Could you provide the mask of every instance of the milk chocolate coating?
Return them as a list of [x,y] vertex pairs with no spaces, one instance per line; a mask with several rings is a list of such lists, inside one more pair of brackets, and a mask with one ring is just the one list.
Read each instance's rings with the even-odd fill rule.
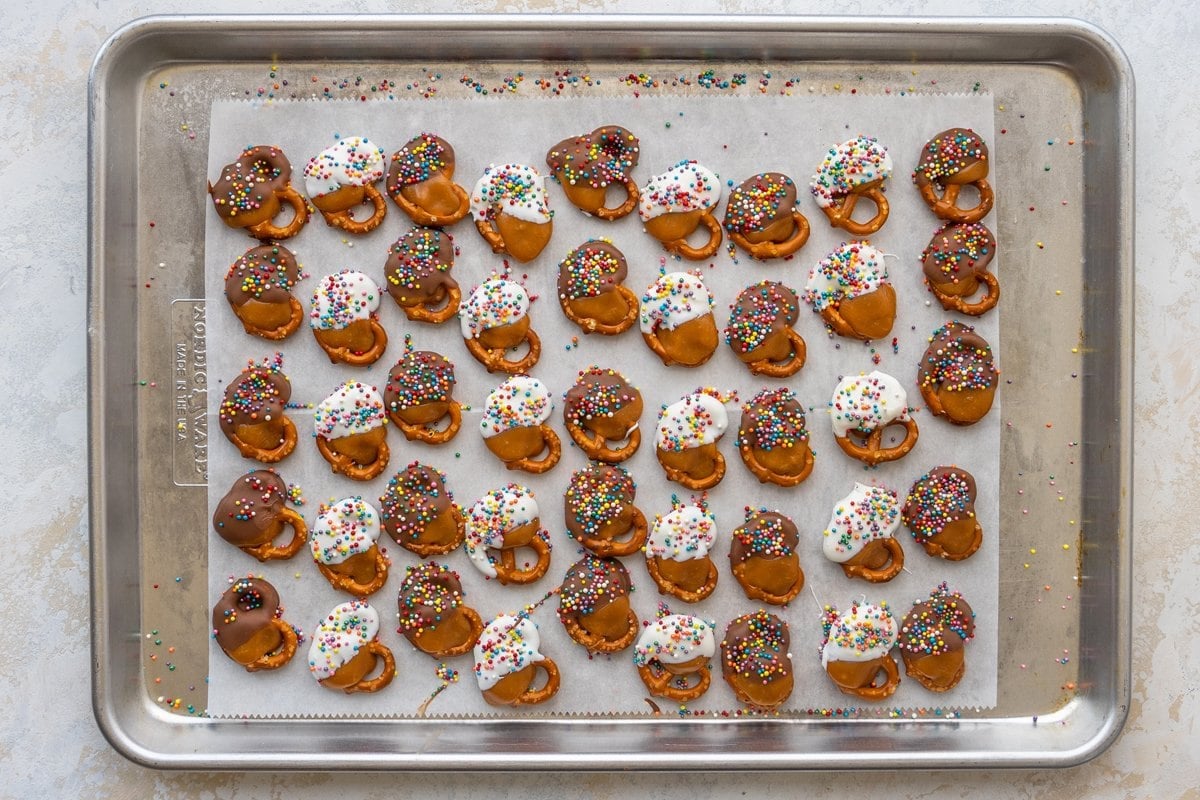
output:
[[232,264],[226,276],[224,289],[226,298],[234,307],[239,307],[251,300],[272,304],[289,304],[291,295],[290,290],[300,279],[299,269],[293,253],[287,248],[278,244],[265,244],[250,249]]
[[630,171],[638,164],[640,143],[636,136],[624,128],[616,125],[605,125],[586,135],[571,137],[560,142],[549,150],[546,157],[546,162],[552,172],[558,175],[559,181],[567,183],[585,183],[595,188],[603,188],[611,184],[625,182]]
[[751,176],[730,192],[723,225],[730,232],[743,234],[757,232],[782,219],[791,217],[797,198],[796,186],[793,180],[784,173],[768,172]]
[[776,511],[756,511],[748,518],[743,525],[733,531],[730,552],[731,565],[735,566],[754,556],[766,558],[777,558],[793,553],[798,544],[798,533],[794,523],[790,518]]
[[398,590],[398,616],[400,632],[406,635],[433,629],[456,608],[463,604],[465,597],[459,575],[443,565],[433,561],[429,561],[410,567]]
[[630,385],[622,375],[614,370],[591,367],[579,376],[575,384],[567,391],[564,401],[564,419],[586,429],[589,417],[603,416],[613,413],[642,398],[640,391]]
[[794,291],[783,284],[773,281],[764,281],[743,290],[734,303],[725,333],[726,342],[734,348],[735,352],[744,353],[754,350],[771,337],[793,326],[798,319],[799,301]]
[[762,391],[744,407],[738,434],[738,443],[747,442],[753,447],[766,450],[776,447],[794,445],[808,438],[804,408],[789,389],[780,387]]
[[592,462],[588,467],[573,474],[564,498],[566,527],[577,538],[591,538],[602,526],[618,517],[627,506],[633,503],[636,492],[636,485],[628,472],[618,466]]
[[790,636],[787,624],[779,616],[760,610],[754,613],[741,616],[731,621],[721,643],[723,675],[727,681],[739,680],[760,683],[774,683],[793,673],[793,668],[789,654]]
[[932,388],[935,392],[939,388],[955,390],[977,390],[997,386],[999,372],[995,368],[991,347],[987,341],[974,332],[973,328],[957,321],[948,323],[934,332],[931,342],[921,359],[918,374],[918,383],[921,387]]
[[227,654],[244,644],[258,632],[269,625],[280,613],[279,595],[273,585],[260,578],[247,577],[238,580],[222,594],[212,611],[212,626],[214,638]]
[[609,242],[592,240],[571,251],[559,265],[557,287],[560,296],[571,300],[583,297],[594,297],[611,291],[626,280],[628,269],[626,258],[621,251]]
[[273,146],[260,145],[246,149],[236,161],[223,167],[219,178],[212,186],[210,193],[219,216],[223,218],[232,218],[244,212],[257,210],[269,197],[288,186],[292,171],[290,162],[281,149]]
[[454,263],[454,247],[452,238],[449,234],[434,228],[414,227],[392,244],[384,270],[388,292],[398,304],[404,306],[421,305],[438,301],[448,289],[458,286],[449,273]]
[[940,533],[945,525],[966,518],[974,518],[975,511],[976,483],[970,472],[953,466],[940,466],[931,470],[915,482],[908,495],[902,510],[902,519],[913,535],[916,542],[921,544]]
[[450,509],[453,499],[444,484],[445,475],[435,468],[415,462],[391,478],[384,494],[380,499],[380,516],[381,526],[397,543],[421,541],[421,536],[427,524]]
[[258,365],[246,369],[226,388],[223,401],[219,409],[219,425],[224,434],[232,438],[238,426],[258,424],[267,418],[276,419],[282,416],[291,392],[290,382],[283,372]]
[[385,408],[390,411],[398,411],[432,402],[449,402],[456,381],[453,363],[443,355],[430,351],[415,351],[404,355],[390,371],[384,390]]
[[991,231],[981,223],[959,223],[945,226],[934,235],[922,254],[923,275],[933,284],[953,283],[968,275],[978,275],[986,271],[996,252],[996,241]]
[[944,583],[932,590],[929,600],[916,603],[903,618],[897,642],[903,656],[908,655],[914,656],[939,655],[963,651],[966,641],[974,637],[975,626],[974,613],[965,599],[957,592],[950,592]]
[[938,134],[929,140],[922,149],[919,163],[913,174],[913,180],[919,187],[933,183],[941,183],[943,179],[971,166],[980,161],[987,161],[989,157],[987,146],[978,135],[972,131],[961,128],[952,128]]
[[619,597],[629,596],[632,584],[628,572],[620,561],[610,558],[599,558],[591,554],[585,554],[583,558],[569,568],[560,586],[558,611],[560,618],[588,616],[606,607]]
[[455,166],[455,154],[451,145],[439,136],[429,133],[421,133],[408,142],[392,156],[386,183],[387,194],[394,195],[405,186],[420,183],[430,178],[432,174],[439,171],[452,173]]
[[255,470],[236,479],[229,490],[219,502],[212,518],[214,530],[225,540],[236,546],[254,545],[262,541],[263,533],[276,521],[288,498],[288,491],[285,483],[276,473],[266,470]]

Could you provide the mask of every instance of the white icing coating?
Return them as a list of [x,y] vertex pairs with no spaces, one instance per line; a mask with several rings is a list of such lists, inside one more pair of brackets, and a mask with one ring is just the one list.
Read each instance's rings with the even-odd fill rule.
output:
[[319,681],[330,677],[357,655],[359,651],[377,637],[379,630],[379,613],[364,600],[354,600],[335,607],[320,623],[316,631],[312,634],[309,652],[309,669],[314,678]]
[[660,328],[670,330],[677,328],[687,322],[711,314],[713,302],[709,289],[699,277],[685,272],[670,272],[661,276],[647,288],[640,301],[640,328],[643,333],[649,334]]
[[527,617],[518,617],[502,614],[485,627],[474,648],[475,670],[478,686],[482,692],[493,688],[502,678],[519,671],[532,664],[545,660],[545,656],[540,653],[540,637],[536,624]]
[[859,186],[889,177],[893,169],[892,160],[886,148],[874,139],[860,135],[830,149],[811,180],[810,189],[819,207],[827,208]]
[[712,658],[715,653],[716,643],[712,624],[695,616],[679,614],[670,614],[657,620],[643,630],[636,643],[633,657],[636,665],[641,666],[651,661],[657,661],[663,664],[680,664],[699,657]]
[[660,412],[655,436],[657,447],[662,450],[676,452],[686,449],[691,449],[716,442],[725,432],[728,426],[728,418],[726,410],[720,399],[706,392],[700,391],[686,395]]
[[810,270],[803,297],[817,312],[841,302],[876,290],[889,281],[883,253],[865,242],[849,242],[841,245],[815,265]]
[[367,320],[380,307],[381,289],[373,279],[361,272],[350,270],[344,270],[338,273],[326,276],[320,280],[313,293],[309,319],[311,328],[323,330],[344,329],[357,320]]
[[645,547],[646,555],[680,562],[704,558],[714,545],[717,531],[715,518],[708,510],[697,505],[684,505],[656,518]]
[[546,422],[553,412],[554,404],[550,392],[542,382],[529,376],[517,375],[508,379],[487,396],[480,425],[483,438],[487,439],[505,431],[520,427],[536,427]]
[[673,166],[666,172],[652,177],[641,190],[638,204],[640,217],[645,222],[664,214],[715,208],[720,200],[722,188],[718,176],[706,167],[696,161],[684,160]]
[[517,322],[528,314],[530,300],[526,289],[518,283],[503,279],[492,279],[475,288],[461,307],[459,313],[462,336],[466,339],[476,338],[481,331]]
[[881,539],[891,538],[901,523],[900,502],[897,493],[888,489],[856,483],[852,492],[835,504],[830,521],[823,533],[823,551],[826,558],[837,563],[844,563],[854,557],[870,542]]
[[845,376],[836,387],[829,405],[835,437],[845,437],[850,430],[857,429],[869,432],[897,420],[905,420],[909,418],[906,393],[897,379],[880,371],[872,371],[869,375]]
[[318,404],[313,417],[315,435],[328,439],[332,439],[365,433],[386,424],[387,417],[382,396],[376,387],[354,380],[348,380]]
[[484,575],[495,577],[496,571],[487,550],[501,547],[506,533],[540,518],[539,507],[532,493],[525,487],[515,484],[510,484],[505,487],[489,491],[465,512],[465,537],[464,546],[473,565]]
[[501,210],[505,215],[524,221],[537,224],[549,223],[552,219],[543,178],[532,166],[517,164],[493,164],[485,168],[483,176],[477,182],[471,195],[471,212],[475,220],[492,220]]
[[363,186],[381,180],[384,176],[384,151],[365,138],[356,136],[343,139],[310,159],[304,168],[305,189],[310,199],[329,194],[347,186]]
[[380,535],[380,528],[378,514],[374,507],[360,496],[342,498],[328,506],[322,506],[310,531],[310,549],[315,561],[328,565],[341,564],[351,557],[368,551],[377,541]]
[[898,626],[890,610],[883,606],[861,602],[851,607],[849,613],[841,614],[832,609],[826,613],[826,624],[831,625],[826,639],[821,646],[822,668],[828,668],[829,663],[834,661],[867,662],[887,655],[897,643]]

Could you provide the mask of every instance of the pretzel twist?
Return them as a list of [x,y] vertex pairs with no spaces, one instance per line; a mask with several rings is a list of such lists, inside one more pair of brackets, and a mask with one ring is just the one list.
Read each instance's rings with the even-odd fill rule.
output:
[[[711,679],[707,665],[693,674],[699,676],[697,685],[686,688],[681,688],[672,684],[677,676],[667,671],[657,661],[653,661],[638,667],[639,674],[643,682],[652,695],[666,698],[676,702],[685,703],[699,698],[708,690]],[[654,668],[653,664],[659,664],[658,670]]]
[[630,610],[627,617],[628,625],[626,632],[616,639],[609,639],[589,631],[578,622],[575,615],[571,615],[563,619],[563,624],[570,638],[579,644],[584,646],[588,651],[609,654],[621,651],[632,645],[639,633],[640,628],[639,621],[634,612]]
[[648,523],[644,513],[634,505],[633,510],[634,519],[630,529],[632,533],[629,539],[623,542],[593,537],[583,537],[578,539],[579,543],[599,557],[622,557],[631,555],[639,551],[644,545],[649,533]]
[[378,658],[382,658],[384,663],[381,673],[374,679],[360,681],[343,689],[344,693],[351,694],[360,692],[367,693],[372,693],[380,690],[389,685],[395,676],[396,668],[394,657],[390,649],[376,639],[367,644],[366,649]]
[[398,427],[408,440],[416,440],[429,444],[441,444],[451,440],[461,428],[462,416],[461,404],[457,400],[450,399],[445,417],[449,417],[449,425],[444,430],[438,430],[432,427],[433,423],[427,424],[415,424],[404,421],[395,411],[389,410],[388,415],[390,420]]
[[[994,202],[994,193],[985,177],[966,184],[954,183],[946,183],[942,196],[938,197],[934,181],[920,185],[919,190],[926,203],[936,216],[953,223],[975,223],[983,219],[992,209]],[[957,199],[963,185],[972,185],[976,187],[980,197],[978,205],[970,209],[962,209],[957,206]]]
[[423,559],[435,555],[441,555],[451,552],[461,546],[465,538],[465,518],[457,505],[451,505],[450,512],[455,523],[457,533],[453,540],[447,543],[442,543],[407,541],[398,542],[402,546]]
[[548,569],[551,557],[551,549],[549,543],[539,535],[535,535],[528,545],[538,556],[537,564],[526,570],[518,570],[515,563],[514,548],[500,549],[500,564],[494,565],[497,579],[504,585],[510,584],[523,585],[534,582],[542,577]]
[[[898,459],[910,452],[918,439],[919,433],[915,420],[909,418],[902,420],[894,420],[884,427],[874,429],[868,434],[865,445],[860,445],[848,436],[835,437],[836,442],[846,454],[871,466]],[[895,425],[903,425],[906,430],[905,439],[899,444],[890,448],[882,448],[882,436],[885,428]]]
[[350,366],[369,366],[381,357],[388,343],[387,333],[377,319],[370,317],[369,323],[373,336],[373,342],[370,349],[359,354],[345,346],[333,346],[326,343],[320,335],[315,336],[318,343],[334,364],[343,363]]
[[361,465],[355,462],[348,456],[334,451],[329,447],[328,440],[323,436],[316,436],[317,446],[321,454],[330,465],[333,472],[358,481],[369,481],[380,475],[387,467],[390,457],[390,450],[385,439],[379,443],[376,459],[371,464]]
[[962,296],[948,294],[938,289],[936,285],[926,280],[927,285],[945,309],[971,316],[979,316],[996,306],[1000,297],[1000,287],[997,277],[992,273],[985,271],[977,274],[977,280],[985,284],[987,291],[985,296],[979,301],[972,303]]
[[485,348],[476,338],[469,338],[465,340],[469,352],[490,372],[501,371],[510,374],[526,373],[536,364],[540,356],[541,348],[540,337],[531,329],[526,332],[525,339],[529,346],[529,351],[520,361],[510,361],[505,358],[505,351],[501,349],[494,350]]
[[792,217],[795,227],[791,236],[783,242],[768,241],[755,243],[750,242],[741,232],[730,231],[729,236],[732,241],[756,259],[765,260],[784,258],[792,255],[801,249],[807,242],[811,232],[810,225],[806,217],[797,209],[793,208]]
[[[838,201],[822,209],[832,226],[841,228],[854,236],[867,236],[880,230],[886,222],[889,214],[889,205],[881,189],[875,184],[869,184],[858,188],[861,190],[846,194]],[[866,223],[855,222],[852,218],[852,213],[859,197],[867,197],[877,205],[876,215]]]
[[458,314],[461,302],[461,289],[456,285],[452,285],[444,291],[447,299],[446,303],[442,308],[434,310],[425,305],[400,306],[409,320],[435,324],[443,323]]
[[801,471],[795,475],[784,475],[773,471],[767,468],[759,462],[752,446],[748,441],[744,440],[739,443],[739,451],[744,463],[752,474],[762,483],[770,483],[784,487],[791,487],[800,484],[810,476],[815,463],[815,459],[810,448],[806,456],[804,465]]
[[307,203],[297,190],[288,183],[285,188],[274,193],[276,198],[289,204],[294,212],[293,218],[286,226],[280,227],[276,226],[271,218],[245,228],[252,236],[262,241],[288,239],[299,233],[306,223],[308,218],[308,208]]
[[539,426],[544,446],[547,454],[540,459],[529,457],[504,462],[509,470],[521,470],[534,474],[541,474],[553,468],[558,462],[561,456],[561,442],[555,431],[545,424]]
[[243,457],[250,458],[265,463],[276,463],[286,457],[293,451],[298,439],[295,424],[284,414],[281,424],[283,428],[283,441],[273,449],[267,450],[247,443],[235,436],[231,439]]
[[270,541],[251,546],[244,546],[240,549],[262,562],[269,560],[291,558],[305,543],[307,536],[307,528],[304,518],[297,512],[289,508],[284,507],[279,513],[285,524],[291,527],[293,531],[293,536],[288,544],[281,546],[276,546]]
[[612,209],[602,206],[594,211],[595,215],[601,219],[607,221],[617,220],[630,214],[637,206],[640,196],[640,192],[635,181],[627,177],[623,184],[626,194],[624,202],[619,206]]
[[709,571],[704,583],[696,590],[685,589],[662,575],[656,557],[648,556],[646,560],[648,572],[658,587],[661,594],[668,594],[684,602],[693,603],[699,602],[707,598],[714,591],[719,577],[715,563],[709,558]]
[[712,213],[712,209],[705,209],[698,220],[709,230],[709,239],[701,248],[695,248],[689,245],[684,238],[663,242],[664,248],[670,253],[691,260],[704,260],[715,254],[719,249],[723,236],[723,228]]
[[444,228],[459,221],[469,213],[470,205],[470,197],[466,190],[456,183],[451,182],[451,189],[460,203],[451,215],[440,215],[432,214],[421,207],[411,202],[398,190],[390,197],[418,226]]
[[639,299],[631,290],[622,285],[617,285],[612,289],[619,294],[626,303],[627,311],[625,317],[619,322],[612,324],[602,323],[591,317],[584,317],[576,314],[566,298],[560,298],[560,302],[564,315],[586,333],[599,333],[603,335],[617,335],[631,328],[637,320],[640,312]]
[[414,639],[413,644],[427,654],[435,658],[447,658],[459,656],[471,651],[484,629],[484,625],[479,615],[472,607],[464,605],[458,608],[458,612],[467,619],[470,631],[468,637],[462,642],[456,645],[438,650],[430,650],[423,647]]
[[742,571],[735,567],[733,571],[736,579],[742,587],[747,598],[751,600],[758,600],[772,605],[781,606],[791,602],[802,590],[805,584],[805,577],[802,570],[798,570],[797,579],[790,588],[781,594],[771,593],[744,580],[742,576]]
[[626,444],[617,450],[608,447],[606,439],[599,433],[587,430],[573,421],[567,420],[566,425],[567,431],[575,443],[589,458],[606,463],[615,464],[623,462],[633,456],[639,448],[641,439],[640,428],[635,426],[628,432]]
[[715,455],[713,472],[703,478],[698,479],[692,477],[685,472],[678,470],[663,463],[661,457],[659,459],[668,479],[694,491],[703,491],[714,487],[719,484],[725,475],[726,465],[723,455],[718,451]]
[[772,361],[765,359],[747,363],[751,373],[769,377],[782,378],[789,377],[800,371],[806,363],[806,342],[798,332],[791,328],[787,328],[786,333],[791,346],[791,354],[789,358],[783,361]]
[[[877,659],[879,668],[885,673],[884,683],[880,684],[876,683],[879,677],[878,670],[873,674],[871,683],[861,687],[847,687],[837,683],[838,687],[843,693],[854,695],[869,700],[880,700],[885,699],[894,693],[900,681],[898,667],[889,653]],[[921,677],[917,674],[916,678],[921,682]]]
[[297,648],[298,638],[294,629],[282,619],[272,618],[270,623],[279,633],[282,640],[278,649],[273,653],[265,654],[255,661],[245,665],[245,669],[250,672],[278,669],[288,662],[294,655]]
[[370,582],[363,584],[356,581],[353,576],[347,575],[333,571],[328,565],[317,562],[319,570],[329,582],[334,589],[346,592],[359,598],[364,598],[381,589],[388,577],[388,561],[379,548],[373,545],[375,567],[374,576]]
[[270,340],[282,340],[294,333],[299,328],[305,317],[305,313],[302,305],[295,297],[289,295],[290,316],[288,322],[278,328],[270,329],[260,328],[242,317],[238,307],[234,306],[234,311],[241,322],[246,333]]
[[[854,560],[841,564],[844,574],[850,578],[860,577],[869,582],[876,583],[886,582],[891,580],[902,571],[904,563],[904,555],[902,547],[897,539],[891,537],[870,543]],[[889,557],[883,566],[877,569],[853,563],[858,558],[865,558],[875,545],[882,547],[887,550]]]
[[542,661],[535,662],[533,666],[537,669],[543,670],[546,674],[546,683],[539,689],[529,689],[513,700],[513,705],[532,705],[541,703],[552,698],[560,686],[560,674],[556,664],[551,658],[544,657]]
[[364,220],[355,220],[352,215],[352,208],[338,211],[326,211],[318,209],[326,221],[330,226],[337,227],[351,234],[365,234],[377,228],[382,222],[386,214],[386,204],[383,197],[373,184],[367,184],[362,187],[365,195],[363,202],[370,202],[373,208],[372,215]]
[[475,219],[476,228],[495,254],[506,254],[506,246],[503,237],[491,221],[486,219]]

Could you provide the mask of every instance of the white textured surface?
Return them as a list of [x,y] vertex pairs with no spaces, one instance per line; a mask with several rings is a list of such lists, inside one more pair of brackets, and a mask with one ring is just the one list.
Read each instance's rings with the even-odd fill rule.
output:
[[[316,798],[335,790],[341,797],[396,798],[394,775],[199,775],[155,773],[129,764],[107,746],[91,718],[89,687],[85,461],[85,278],[86,70],[97,47],[121,23],[145,14],[201,11],[192,2],[60,2],[50,0],[8,15],[0,36],[0,59],[7,77],[0,99],[4,119],[0,177],[54,216],[49,230],[11,208],[0,223],[0,370],[17,423],[5,431],[0,473],[7,508],[23,510],[0,533],[5,549],[0,575],[5,591],[0,623],[9,630],[36,628],[40,645],[0,649],[0,756],[4,777],[0,796],[171,798]],[[1200,156],[1193,132],[1200,123],[1200,106],[1185,99],[1195,94],[1196,75],[1186,57],[1200,24],[1176,2],[1125,3],[1076,0],[967,3],[948,0],[847,0],[835,8],[814,2],[758,0],[659,0],[654,10],[871,14],[939,13],[1058,14],[1085,18],[1118,35],[1138,74],[1138,236],[1137,489],[1132,703],[1125,733],[1111,749],[1089,765],[1061,772],[872,774],[854,783],[856,795],[900,800],[919,797],[1196,798],[1194,775],[1200,772],[1196,724],[1200,711],[1200,621],[1179,608],[1200,595],[1200,559],[1180,543],[1200,510],[1200,493],[1193,484],[1200,411],[1192,399],[1200,388],[1194,345],[1200,322],[1192,288],[1200,262],[1195,242],[1200,220],[1200,189],[1180,171]],[[629,793],[626,775],[455,776],[405,776],[405,796],[518,798],[607,797]],[[667,798],[717,796],[842,796],[846,775],[647,775],[635,779],[642,794]],[[638,11],[645,6],[636,0],[611,3],[563,0],[459,0],[455,2],[311,2],[286,8],[250,0],[209,0],[208,12],[350,11]],[[26,599],[34,590],[43,601],[39,620],[28,620]]]

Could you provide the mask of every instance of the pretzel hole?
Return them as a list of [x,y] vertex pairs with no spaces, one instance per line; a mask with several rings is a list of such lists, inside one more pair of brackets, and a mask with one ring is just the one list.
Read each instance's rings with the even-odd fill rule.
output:
[[902,425],[894,424],[889,426],[884,430],[881,442],[882,447],[889,449],[900,445],[905,440],[907,433],[907,429]]
[[973,184],[964,184],[960,188],[955,204],[959,209],[972,209],[978,207],[981,201],[981,197],[977,186]]
[[531,345],[529,337],[527,335],[524,339],[516,345],[506,350],[506,360],[517,362],[523,360],[530,350]]

